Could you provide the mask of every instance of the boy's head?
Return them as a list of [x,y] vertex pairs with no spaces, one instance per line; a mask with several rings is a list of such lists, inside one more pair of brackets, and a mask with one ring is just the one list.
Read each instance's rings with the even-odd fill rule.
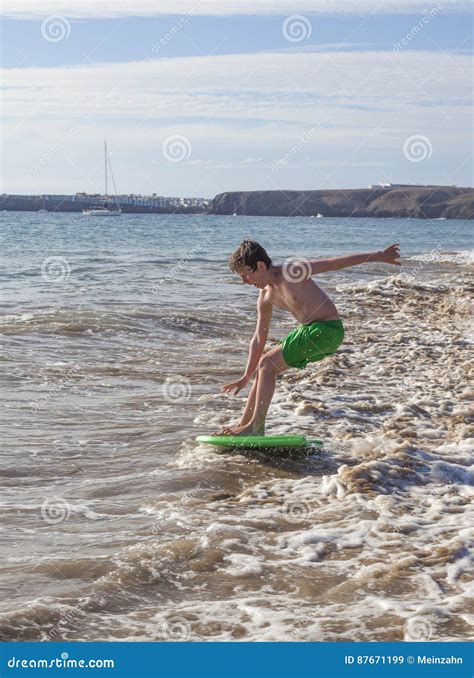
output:
[[257,242],[253,240],[243,240],[240,245],[231,256],[229,262],[230,270],[240,275],[244,283],[251,284],[260,287],[264,287],[267,283],[267,272],[272,263],[271,259],[264,248]]

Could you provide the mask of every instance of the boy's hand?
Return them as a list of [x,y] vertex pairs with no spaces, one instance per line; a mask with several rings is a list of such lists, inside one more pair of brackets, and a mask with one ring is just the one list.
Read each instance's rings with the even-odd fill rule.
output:
[[222,387],[221,392],[234,392],[234,396],[248,384],[249,378],[244,376],[238,380],[234,382],[230,382]]
[[400,253],[399,244],[393,244],[384,250],[380,252],[380,257],[379,261],[390,264],[401,265],[400,258]]

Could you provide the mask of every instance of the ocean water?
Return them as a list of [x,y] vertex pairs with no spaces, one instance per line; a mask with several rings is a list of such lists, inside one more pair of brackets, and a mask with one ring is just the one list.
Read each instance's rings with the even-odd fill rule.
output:
[[[120,219],[87,218],[74,214],[1,213],[1,462],[2,491],[0,639],[5,640],[111,640],[270,641],[462,640],[472,637],[473,492],[472,359],[472,222],[447,221],[123,215]],[[255,321],[256,289],[244,285],[227,269],[227,257],[246,235],[261,241],[278,264],[290,256],[316,257],[376,249],[400,242],[403,267],[371,264],[319,276],[317,280],[333,298],[346,327],[346,340],[336,355],[302,370],[289,370],[280,377],[267,422],[267,433],[301,433],[324,440],[324,448],[303,454],[236,454],[196,444],[193,437],[239,418],[246,396],[221,396],[220,386],[243,373]],[[290,315],[276,309],[267,346],[271,347],[296,324]]]

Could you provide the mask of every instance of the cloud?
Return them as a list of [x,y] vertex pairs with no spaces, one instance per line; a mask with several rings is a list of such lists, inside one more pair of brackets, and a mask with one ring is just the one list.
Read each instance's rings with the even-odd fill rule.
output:
[[[427,135],[433,146],[433,161],[454,183],[449,171],[460,164],[470,132],[470,109],[467,89],[473,62],[467,55],[416,51],[390,52],[362,52],[238,54],[61,67],[5,69],[3,73],[4,155],[6,190],[57,192],[68,190],[92,190],[102,185],[101,140],[108,138],[120,190],[205,195],[233,188],[275,187],[279,180],[287,187],[305,188],[309,177],[334,171],[340,186],[349,186],[350,167],[367,168],[366,184],[380,178],[372,172],[379,167],[396,178],[387,163],[400,163],[399,178],[406,169],[401,151],[404,139],[413,134]],[[185,136],[193,149],[188,161],[174,165],[165,161],[161,151],[164,140],[171,135]],[[290,161],[277,177],[267,168],[290,152]],[[24,178],[39,159],[52,156],[28,184]],[[363,175],[357,172],[351,185],[361,185]],[[414,180],[436,181],[431,174]]]
[[[83,18],[174,15],[213,15],[217,16],[238,14],[247,15],[257,14],[262,15],[323,14],[350,14],[363,15],[368,13],[381,14],[419,14],[428,8],[425,0],[299,0],[296,6],[293,0],[257,0],[179,0],[110,0],[100,3],[95,0],[22,0],[3,0],[2,11],[4,15],[21,18],[35,18],[56,15],[72,18]],[[471,3],[467,0],[443,0],[443,12],[470,13]]]
[[472,59],[468,55],[404,51],[400,53],[371,51],[367,52],[295,53],[267,53],[174,58],[123,63],[108,63],[67,67],[4,69],[3,74],[3,111],[6,116],[25,118],[41,115],[75,120],[79,117],[158,121],[208,119],[226,120],[238,127],[249,121],[308,124],[324,120],[329,127],[344,116],[348,127],[352,121],[364,120],[371,111],[377,117],[401,103],[406,109],[424,107],[423,118],[430,115],[430,106],[439,111],[450,106],[458,107],[470,78]]

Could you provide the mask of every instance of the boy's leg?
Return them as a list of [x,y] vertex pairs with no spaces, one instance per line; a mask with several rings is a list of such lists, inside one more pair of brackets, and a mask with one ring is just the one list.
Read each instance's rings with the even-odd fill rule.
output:
[[270,404],[274,393],[277,376],[289,368],[283,357],[281,348],[277,347],[264,355],[259,366],[256,399],[254,411],[250,424],[254,430],[259,430],[260,427],[265,426],[265,421]]
[[[281,348],[276,347],[264,355],[260,362],[258,370],[258,378],[256,378],[252,391],[255,389],[255,400],[252,414],[250,420],[237,426],[232,426],[225,429],[225,433],[232,435],[259,434],[264,430],[265,420],[273,395],[277,376],[289,368],[283,357]],[[247,405],[250,406],[250,395]]]
[[[239,427],[247,424],[251,421],[254,411],[258,380],[258,369],[255,374],[255,378],[247,399],[245,407],[238,424],[233,426],[231,425],[225,425],[218,431],[213,435],[221,435],[229,433],[231,428]],[[264,427],[261,432],[261,435],[264,435]]]
[[[245,407],[238,424],[233,426],[229,425],[223,426],[217,434],[227,434],[231,432],[229,430],[249,424],[252,419],[255,407],[259,371],[257,370],[255,374],[255,378],[247,399]],[[259,434],[264,436],[264,424],[259,430]]]
[[249,393],[244,411],[239,422],[238,426],[242,426],[250,422],[252,419],[255,407],[255,402],[257,390],[259,374],[258,369],[255,375],[254,382]]

